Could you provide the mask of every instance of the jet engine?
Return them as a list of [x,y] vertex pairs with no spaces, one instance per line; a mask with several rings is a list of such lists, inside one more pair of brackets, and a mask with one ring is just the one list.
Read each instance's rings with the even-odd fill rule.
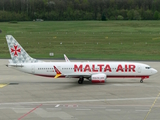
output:
[[105,83],[107,78],[106,79],[106,75],[104,74],[93,74],[91,77],[92,84],[93,83]]

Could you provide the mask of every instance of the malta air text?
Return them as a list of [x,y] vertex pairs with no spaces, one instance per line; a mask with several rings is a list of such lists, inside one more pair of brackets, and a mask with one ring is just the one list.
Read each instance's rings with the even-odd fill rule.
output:
[[[106,64],[96,64],[98,65],[92,64],[93,65],[85,64],[87,65],[79,64],[81,65],[74,64],[74,72],[112,72],[112,70],[109,64],[104,65]],[[133,64],[127,64],[123,65],[119,64],[116,69],[116,72],[135,72],[135,70],[136,66]]]

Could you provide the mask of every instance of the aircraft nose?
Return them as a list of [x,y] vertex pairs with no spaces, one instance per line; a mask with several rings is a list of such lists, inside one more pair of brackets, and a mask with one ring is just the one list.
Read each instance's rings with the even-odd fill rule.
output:
[[158,71],[156,69],[152,69],[153,74],[156,74]]

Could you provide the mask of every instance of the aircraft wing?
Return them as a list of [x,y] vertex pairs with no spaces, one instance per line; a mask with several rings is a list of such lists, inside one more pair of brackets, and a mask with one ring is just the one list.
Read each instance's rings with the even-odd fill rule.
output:
[[87,73],[82,73],[84,72],[80,73],[76,73],[66,74],[64,75],[68,78],[73,78],[82,76],[86,78],[87,77],[89,77],[93,74]]
[[56,74],[55,78],[57,78],[61,76],[62,75],[64,75],[68,78],[73,78],[82,76],[85,77],[89,77],[93,74],[84,72],[78,73],[74,73],[64,74],[59,71],[56,67],[55,65],[54,67]]

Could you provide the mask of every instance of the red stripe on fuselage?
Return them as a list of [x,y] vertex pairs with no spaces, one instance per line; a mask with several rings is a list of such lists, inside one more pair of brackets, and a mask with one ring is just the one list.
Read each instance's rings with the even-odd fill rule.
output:
[[[144,79],[149,78],[149,76],[143,75],[139,76],[107,76],[107,78],[143,78]],[[55,75],[46,75],[36,74],[34,75],[45,77],[55,77]],[[58,78],[65,78],[65,76],[63,75]],[[78,76],[76,77],[72,77],[75,78],[80,78]]]
[[149,76],[107,76],[107,78],[149,78]]

